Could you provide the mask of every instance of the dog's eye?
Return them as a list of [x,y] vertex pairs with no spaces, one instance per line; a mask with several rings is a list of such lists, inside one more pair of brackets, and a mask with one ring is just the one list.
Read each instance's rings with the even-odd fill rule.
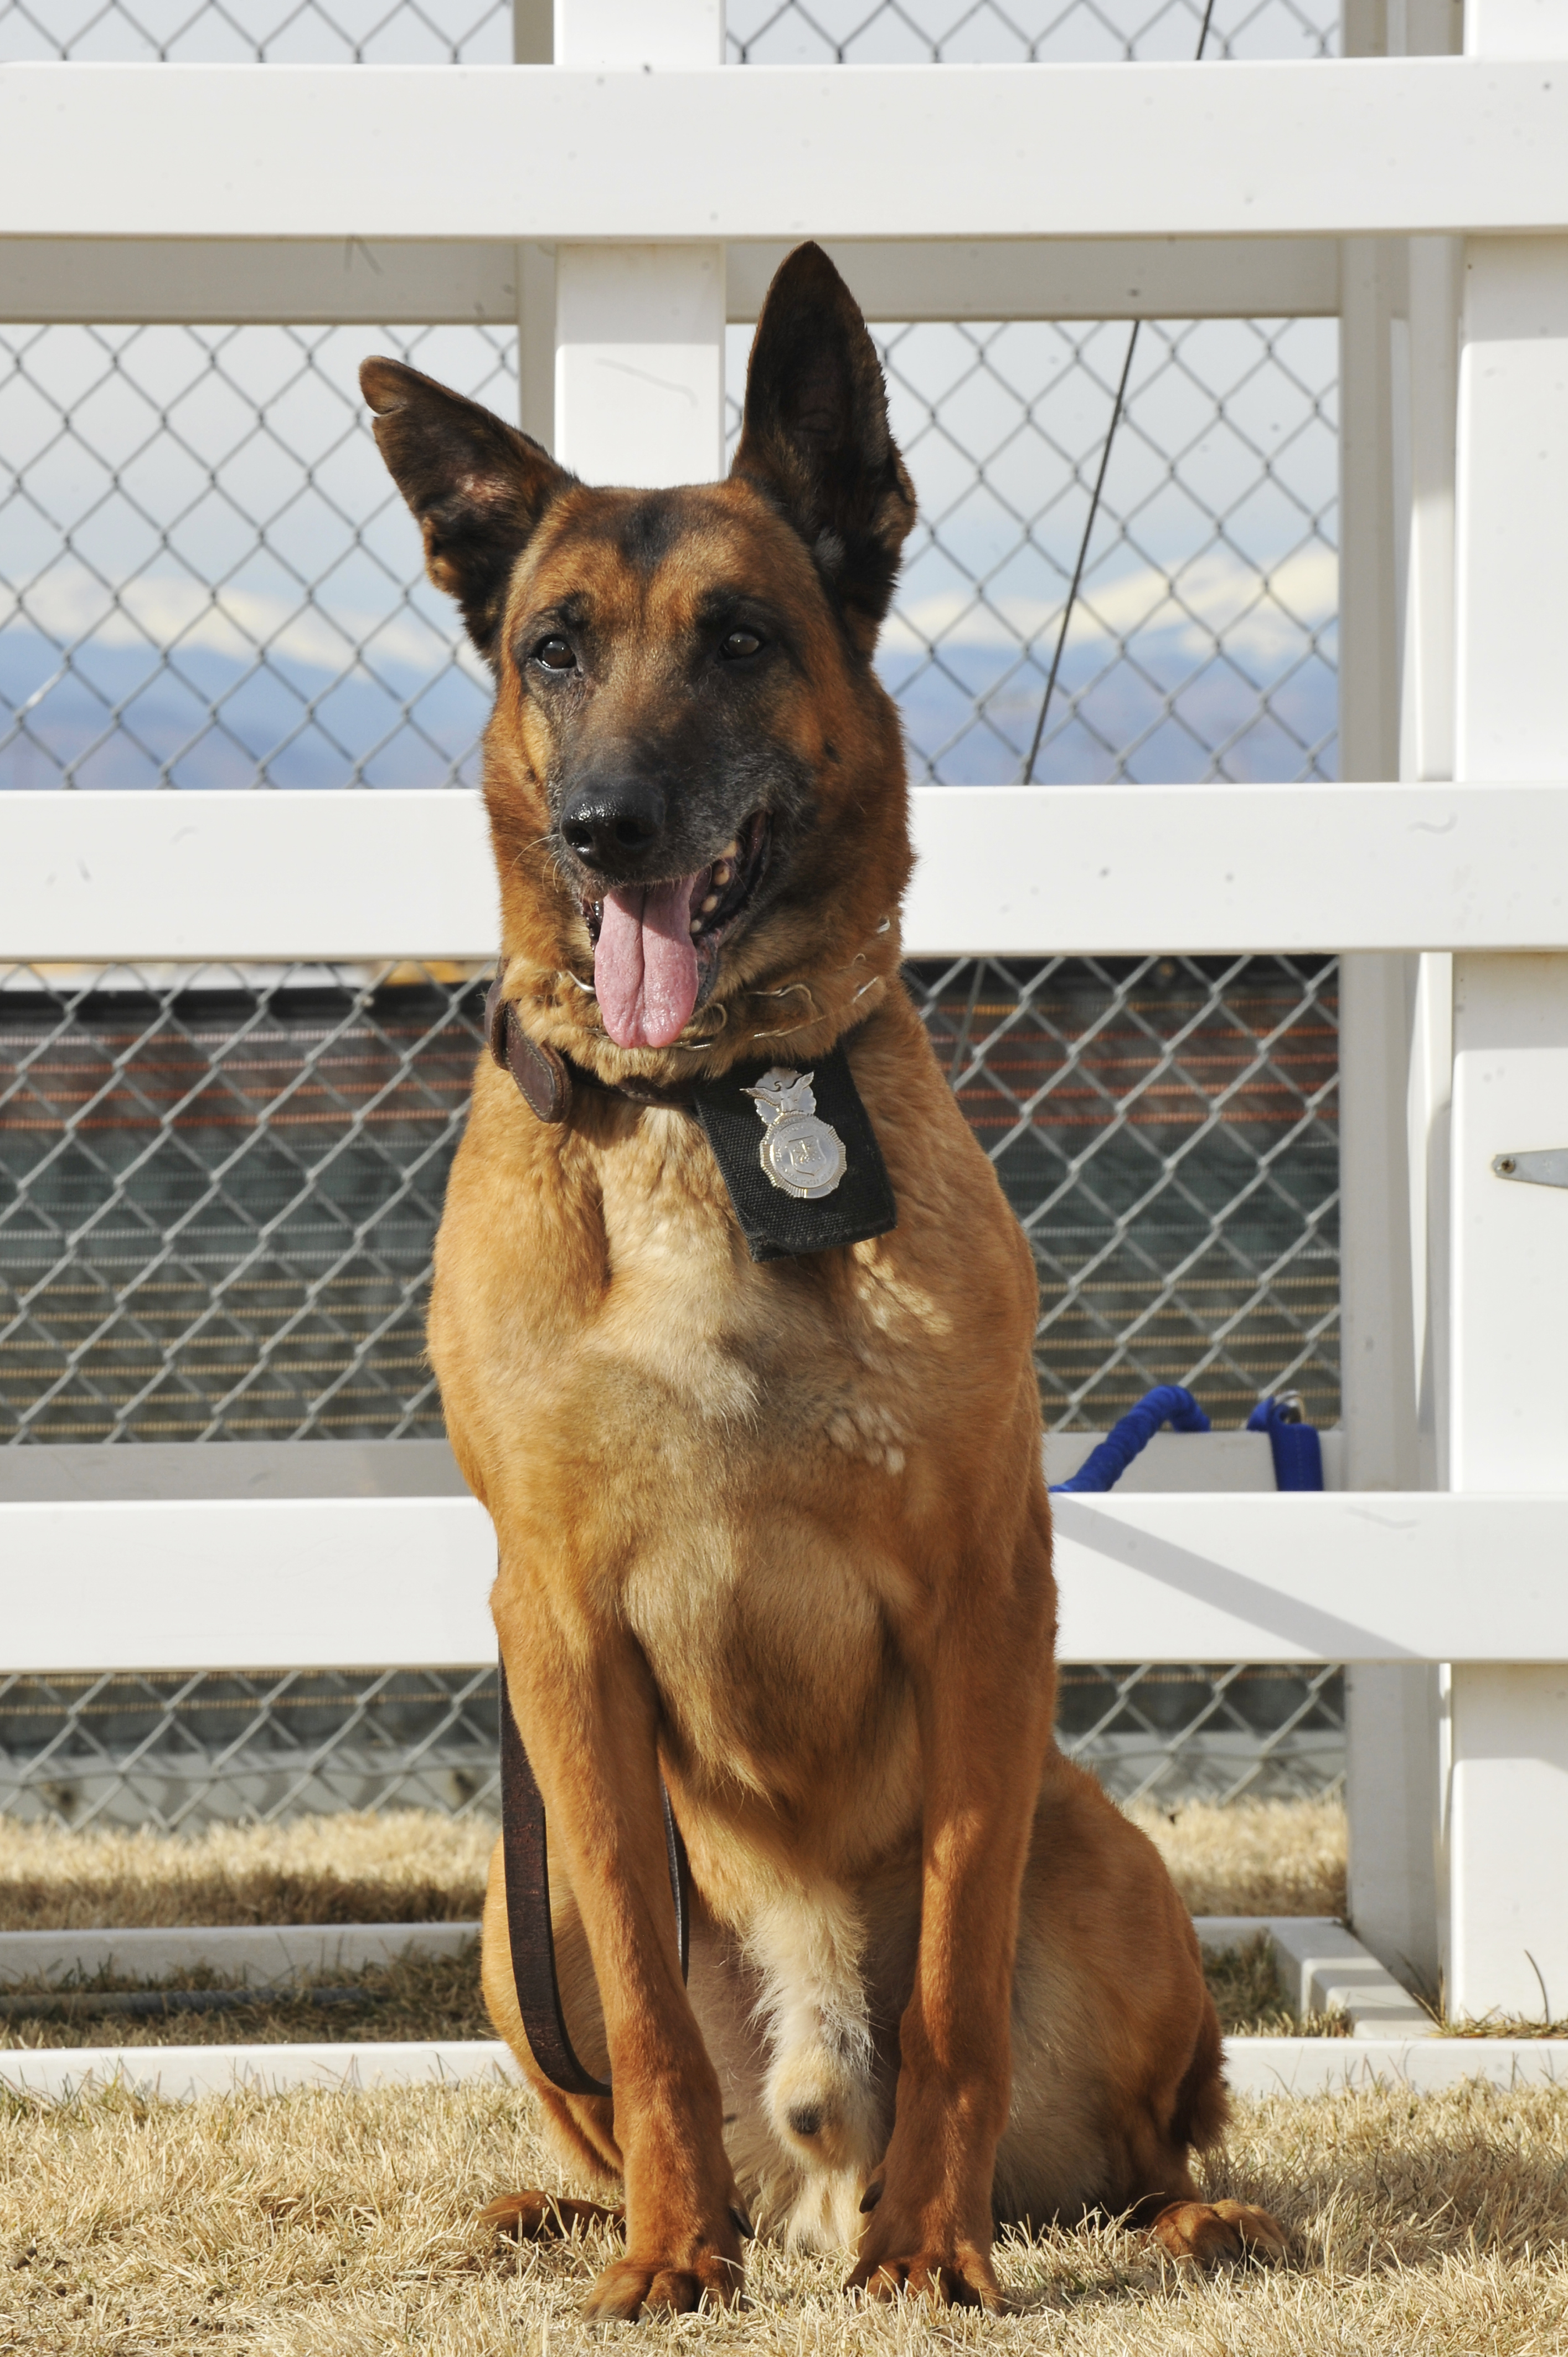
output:
[[721,657],[726,661],[739,661],[750,658],[759,651],[763,642],[756,632],[746,629],[737,629],[730,632],[723,641],[720,650]]
[[567,672],[576,668],[575,656],[570,644],[559,635],[552,635],[540,643],[533,651],[533,661],[545,670],[559,673]]

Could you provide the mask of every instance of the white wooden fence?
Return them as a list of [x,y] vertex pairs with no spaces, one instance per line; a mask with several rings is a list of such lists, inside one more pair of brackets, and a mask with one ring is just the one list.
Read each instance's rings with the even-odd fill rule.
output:
[[[712,476],[720,463],[724,324],[753,316],[772,262],[802,234],[827,240],[869,313],[904,317],[1340,314],[1343,324],[1342,770],[1339,787],[928,791],[918,796],[912,952],[1339,950],[1344,955],[1348,1490],[1320,1497],[1204,1495],[1062,1501],[1063,1646],[1068,1657],[1349,1662],[1353,1910],[1369,1945],[1444,1977],[1450,2006],[1470,2013],[1568,2006],[1568,1192],[1499,1180],[1495,1156],[1568,1142],[1568,9],[1531,0],[1468,0],[1464,56],[1376,54],[1331,63],[723,70],[719,0],[556,0],[553,64],[452,69],[35,66],[0,68],[0,309],[36,319],[519,318],[525,423],[590,479],[652,483]],[[485,956],[494,944],[494,899],[476,808],[460,795],[70,795],[0,802],[0,948],[34,960]],[[411,1663],[488,1659],[489,1527],[467,1500],[0,1505],[8,1668],[347,1664]],[[1449,0],[1355,0],[1347,48],[1447,51],[1459,18]],[[548,11],[519,0],[519,57],[550,56]]]

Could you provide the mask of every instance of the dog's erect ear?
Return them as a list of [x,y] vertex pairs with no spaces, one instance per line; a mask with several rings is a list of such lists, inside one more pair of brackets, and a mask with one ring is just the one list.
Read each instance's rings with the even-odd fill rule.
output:
[[915,519],[913,489],[889,430],[884,381],[874,345],[853,296],[822,247],[809,242],[793,251],[775,275],[761,314],[749,365],[743,428],[732,471],[763,490],[806,540],[857,644],[869,655],[891,597],[902,544]]
[[365,361],[359,377],[367,404],[376,413],[374,434],[383,459],[423,533],[427,573],[435,586],[456,597],[475,646],[494,667],[508,586],[514,562],[554,495],[575,480],[538,444],[478,404],[445,388],[405,364],[384,357]]

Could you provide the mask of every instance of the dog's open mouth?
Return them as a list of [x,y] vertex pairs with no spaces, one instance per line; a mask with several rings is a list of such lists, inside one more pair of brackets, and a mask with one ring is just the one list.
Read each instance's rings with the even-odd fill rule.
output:
[[595,950],[595,987],[606,1029],[619,1048],[666,1047],[673,1042],[714,987],[722,944],[744,916],[767,865],[770,834],[767,813],[757,812],[711,864],[694,873],[653,884],[615,888],[584,908]]

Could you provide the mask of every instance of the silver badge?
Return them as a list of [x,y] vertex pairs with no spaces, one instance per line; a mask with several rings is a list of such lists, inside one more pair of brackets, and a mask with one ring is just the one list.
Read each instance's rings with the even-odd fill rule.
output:
[[815,1074],[773,1067],[756,1086],[744,1090],[756,1103],[759,1117],[768,1125],[759,1155],[761,1168],[775,1187],[798,1199],[818,1200],[836,1190],[848,1163],[843,1141],[833,1128],[816,1115],[815,1102],[810,1084]]

